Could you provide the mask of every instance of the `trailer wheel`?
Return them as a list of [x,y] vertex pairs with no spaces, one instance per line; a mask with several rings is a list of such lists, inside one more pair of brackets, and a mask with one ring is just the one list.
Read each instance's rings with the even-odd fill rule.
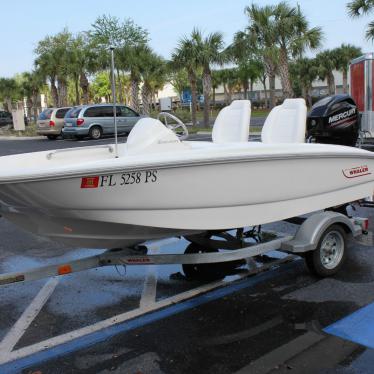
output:
[[[213,281],[223,279],[225,276],[225,267],[226,263],[205,263],[201,264],[182,264],[182,268],[185,275],[187,279],[191,280],[204,281]],[[186,254],[211,253],[218,252],[218,250],[210,248],[205,248],[195,243],[189,244],[184,253]]]
[[331,276],[337,273],[343,265],[346,255],[346,234],[343,228],[338,225],[332,225],[323,233],[315,250],[307,252],[305,258],[306,263],[310,271],[314,274],[321,277],[326,277]]

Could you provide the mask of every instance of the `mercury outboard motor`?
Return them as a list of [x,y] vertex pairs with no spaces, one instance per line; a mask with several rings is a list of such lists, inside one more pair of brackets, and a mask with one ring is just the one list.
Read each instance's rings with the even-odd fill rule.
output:
[[340,94],[323,98],[314,104],[307,118],[307,138],[313,137],[317,143],[332,144],[355,146],[359,135],[360,123],[360,118],[357,106],[352,97],[346,94]]

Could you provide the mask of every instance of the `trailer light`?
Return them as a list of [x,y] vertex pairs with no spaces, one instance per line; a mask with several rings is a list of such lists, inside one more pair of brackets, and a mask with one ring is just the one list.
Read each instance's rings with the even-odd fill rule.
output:
[[367,218],[355,217],[354,221],[355,225],[360,226],[362,230],[364,233],[368,231],[369,227],[369,219]]
[[63,275],[67,274],[72,273],[72,270],[71,265],[67,264],[63,265],[62,265],[58,267],[58,275]]
[[362,227],[363,229],[363,231],[368,231],[369,225],[369,219],[367,218],[365,219],[364,219]]

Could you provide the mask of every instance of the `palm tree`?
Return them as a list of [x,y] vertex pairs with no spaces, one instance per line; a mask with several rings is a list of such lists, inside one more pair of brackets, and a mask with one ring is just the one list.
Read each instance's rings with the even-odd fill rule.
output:
[[[239,64],[237,70],[237,74],[242,84],[244,97],[245,99],[249,98],[247,92],[249,88],[252,93],[253,91],[253,86],[256,81],[261,78],[262,67],[262,63],[257,60],[251,59],[245,62],[241,61]],[[249,86],[248,84],[249,81]]]
[[293,97],[293,92],[290,80],[289,69],[289,59],[293,57],[300,57],[306,49],[314,50],[320,46],[322,37],[322,31],[320,27],[309,28],[309,24],[306,18],[302,13],[299,7],[291,7],[287,2],[281,2],[273,8],[274,24],[273,26],[276,31],[275,36],[275,41],[276,45],[279,49],[279,72],[285,97]]
[[185,69],[175,70],[173,68],[173,64],[169,61],[166,66],[167,72],[168,80],[178,94],[182,102],[182,95],[184,90],[188,88],[188,77],[187,72]]
[[135,46],[130,45],[124,46],[116,50],[118,58],[117,61],[118,66],[122,69],[130,72],[130,105],[134,110],[139,112],[140,108],[139,95],[139,85],[141,81],[141,70],[143,63],[142,59],[149,47],[143,44],[133,45]]
[[150,114],[151,105],[154,91],[158,89],[163,86],[165,82],[166,74],[165,64],[163,58],[154,53],[150,48],[145,48],[140,57],[142,62],[140,67],[140,71],[143,82],[141,91],[143,108],[143,114],[149,116]]
[[72,60],[71,47],[72,35],[66,28],[63,31],[53,36],[48,36],[39,42],[35,51],[37,55],[35,62],[36,66],[44,76],[50,80],[52,94],[54,105],[59,107],[67,105],[67,84]]
[[218,70],[217,79],[223,87],[224,91],[225,104],[228,105],[231,103],[234,91],[240,89],[240,87],[242,83],[238,75],[238,70],[234,68],[228,68],[224,69]]
[[171,64],[176,71],[185,69],[187,71],[188,79],[191,90],[191,112],[192,122],[193,126],[196,126],[197,120],[196,116],[197,108],[197,75],[198,65],[196,59],[197,52],[196,49],[196,45],[190,38],[184,37],[178,41],[178,45],[172,54]]
[[338,65],[337,60],[339,56],[337,55],[336,50],[326,50],[316,55],[316,61],[318,65],[318,75],[321,80],[326,80],[327,82],[329,95],[335,94],[336,88],[335,83],[335,79],[333,73],[337,66]]
[[89,88],[91,92],[91,95],[96,103],[100,103],[102,98],[104,97],[107,102],[111,102],[111,82],[108,75],[106,71],[100,71],[94,75],[92,82]]
[[[369,13],[374,10],[374,0],[353,0],[347,4],[348,12],[351,17],[358,17]],[[371,21],[368,25],[367,27],[366,34],[365,34],[367,39],[369,40],[373,40],[374,38],[374,21]]]
[[217,64],[222,65],[226,60],[225,54],[223,52],[223,48],[224,44],[223,39],[223,35],[219,32],[212,33],[204,37],[201,31],[196,28],[192,31],[191,39],[195,46],[194,50],[195,52],[196,65],[202,66],[202,77],[204,101],[204,123],[205,127],[209,127],[210,101],[210,96],[212,88],[212,75],[211,66]]
[[315,59],[303,58],[297,60],[292,64],[290,66],[290,71],[292,79],[294,85],[296,84],[300,85],[301,93],[302,97],[304,97],[309,107],[313,106],[312,105],[312,97],[311,93],[313,80],[318,79],[319,67]]
[[50,42],[45,39],[39,43],[36,52],[38,56],[35,60],[34,64],[37,69],[43,76],[45,80],[49,79],[50,86],[53,105],[56,107],[58,106],[58,92],[56,84],[57,68],[57,62],[55,61],[57,56],[51,53],[51,51],[47,49],[46,44]]
[[348,44],[342,44],[339,48],[335,49],[338,56],[337,61],[337,69],[342,72],[343,78],[343,93],[348,93],[348,83],[347,85],[348,77],[348,68],[351,60],[363,54],[361,48]]
[[38,101],[39,95],[43,86],[45,85],[45,81],[42,75],[39,70],[35,70],[31,72],[27,72],[23,73],[23,77],[21,87],[22,97],[26,97],[27,103],[27,107],[30,112],[32,111],[35,119],[37,118],[38,114]]
[[271,108],[275,106],[275,77],[277,72],[277,68],[279,51],[275,44],[276,40],[276,31],[273,20],[274,6],[265,6],[261,7],[255,4],[245,7],[245,13],[248,18],[249,24],[245,31],[236,33],[234,39],[234,44],[237,44],[237,50],[249,51],[261,59],[265,68],[266,74],[269,80],[270,100],[270,106]]
[[243,96],[246,100],[248,97],[248,91],[250,87],[253,92],[253,86],[254,82],[258,80],[261,76],[263,71],[263,64],[261,60],[261,56],[255,54],[256,49],[251,46],[248,39],[247,34],[240,32],[235,34],[233,43],[227,48],[225,52],[230,60],[235,63],[238,67],[237,71],[239,79],[241,80],[243,89]]
[[221,81],[221,77],[220,70],[213,70],[212,73],[212,95],[213,107],[215,107],[216,103],[216,90],[222,82]]
[[75,100],[74,99],[76,105],[80,104],[81,100],[80,89],[82,90],[82,98],[83,104],[88,104],[89,98],[89,86],[88,75],[93,73],[99,69],[98,56],[97,51],[91,39],[89,38],[88,33],[80,33],[74,37],[71,42],[70,55],[71,60],[69,65],[70,74],[74,80]]
[[0,78],[0,99],[2,99],[6,104],[7,109],[10,113],[12,109],[12,100],[19,96],[19,87],[15,79],[13,78]]

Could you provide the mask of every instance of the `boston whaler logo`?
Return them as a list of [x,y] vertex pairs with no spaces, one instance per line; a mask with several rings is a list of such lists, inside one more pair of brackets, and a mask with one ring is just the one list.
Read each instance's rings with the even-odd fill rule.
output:
[[350,169],[346,169],[342,171],[345,177],[348,178],[354,178],[361,177],[366,175],[370,175],[371,173],[368,166],[366,165],[362,166],[356,167]]

